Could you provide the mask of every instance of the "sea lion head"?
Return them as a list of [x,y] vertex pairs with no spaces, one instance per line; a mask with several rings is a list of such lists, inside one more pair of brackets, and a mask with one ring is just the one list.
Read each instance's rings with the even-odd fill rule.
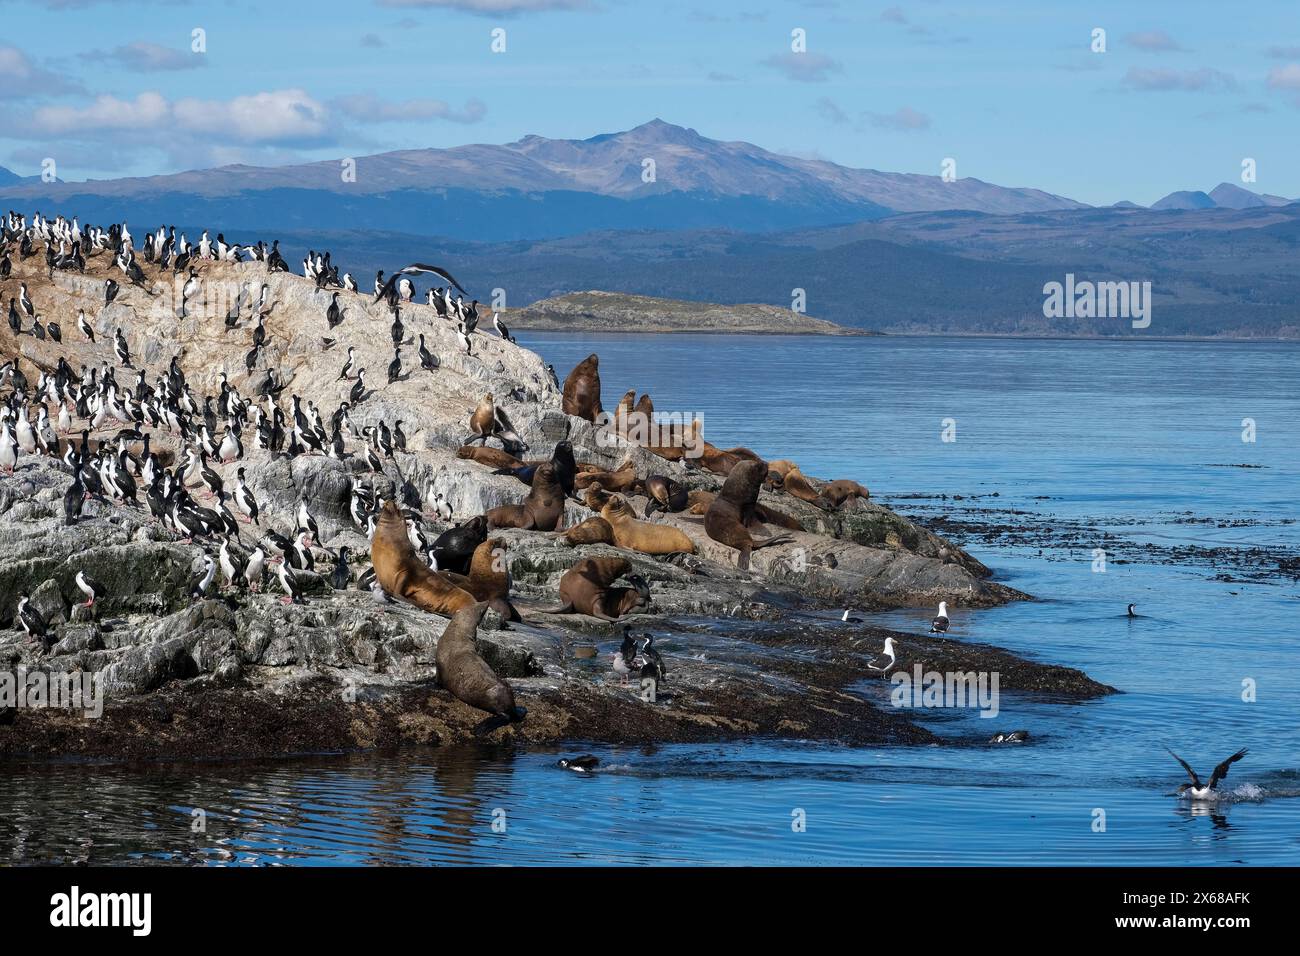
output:
[[608,520],[621,517],[631,517],[635,514],[625,499],[619,495],[610,495],[606,500],[601,510],[601,516]]

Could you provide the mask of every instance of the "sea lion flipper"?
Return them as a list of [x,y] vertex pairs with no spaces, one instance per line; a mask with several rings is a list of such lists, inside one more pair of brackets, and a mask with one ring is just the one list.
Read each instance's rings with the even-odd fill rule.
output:
[[476,736],[483,736],[500,727],[505,726],[512,722],[509,718],[499,715],[493,715],[486,718],[474,727],[473,734]]

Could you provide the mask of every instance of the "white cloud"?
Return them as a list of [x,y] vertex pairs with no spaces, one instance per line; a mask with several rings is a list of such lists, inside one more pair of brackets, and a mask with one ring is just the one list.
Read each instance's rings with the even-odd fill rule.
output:
[[901,107],[891,114],[868,113],[864,114],[872,126],[900,131],[915,131],[930,128],[930,118],[926,115],[909,107]]
[[0,45],[0,98],[15,98],[27,96],[56,95],[80,89],[77,85],[50,71],[35,65],[22,50],[15,47]]
[[1289,63],[1282,66],[1273,68],[1269,72],[1267,78],[1267,84],[1269,88],[1291,90],[1300,89],[1300,63]]
[[1183,49],[1168,33],[1162,30],[1151,30],[1127,34],[1124,39],[1128,45],[1150,52],[1175,52]]
[[382,6],[401,8],[430,8],[449,9],[482,16],[513,16],[519,14],[586,9],[592,7],[590,0],[378,0]]
[[30,133],[40,136],[90,136],[99,133],[153,131],[177,134],[200,134],[228,142],[247,143],[272,143],[322,141],[330,131],[329,115],[326,107],[301,90],[288,89],[241,96],[225,101],[184,98],[172,103],[158,92],[144,92],[130,100],[102,94],[85,106],[56,105],[40,107],[33,112],[29,126]]
[[841,72],[842,68],[839,62],[823,54],[812,52],[796,53],[791,52],[781,55],[771,56],[763,60],[761,64],[783,72],[789,80],[801,82],[823,82],[828,78],[828,74]]
[[332,104],[341,112],[357,122],[381,123],[386,122],[403,122],[439,119],[462,123],[472,123],[480,121],[486,115],[486,106],[478,99],[468,99],[462,110],[457,110],[445,101],[431,98],[422,98],[389,103],[369,94],[356,94],[335,99]]
[[1129,69],[1122,81],[1123,85],[1135,90],[1146,91],[1211,91],[1235,89],[1236,81],[1231,75],[1209,68],[1203,68],[1184,71],[1165,69],[1134,68]]
[[145,41],[138,41],[117,47],[110,51],[93,51],[81,55],[82,59],[93,62],[105,62],[114,63],[132,72],[162,72],[196,68],[204,64],[203,56]]

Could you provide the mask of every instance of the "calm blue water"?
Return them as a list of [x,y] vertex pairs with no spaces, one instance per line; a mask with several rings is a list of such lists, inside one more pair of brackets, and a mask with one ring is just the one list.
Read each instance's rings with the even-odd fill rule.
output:
[[[997,720],[948,713],[928,719],[936,733],[966,735],[1027,727],[1035,741],[1022,747],[847,748],[794,741],[646,748],[573,745],[556,751],[473,748],[372,757],[158,768],[48,766],[10,774],[0,806],[0,861],[280,863],[876,863],[1300,864],[1300,585],[1239,555],[1212,561],[1171,551],[1182,546],[1300,552],[1295,495],[1300,486],[1299,346],[1287,344],[572,335],[520,334],[561,372],[596,350],[609,405],[628,388],[651,391],[658,411],[700,413],[708,439],[798,461],[810,475],[854,477],[906,515],[970,517],[972,508],[1024,512],[1070,531],[1049,547],[968,543],[1002,580],[1042,600],[953,616],[954,639],[987,642],[1083,670],[1124,693],[1081,704],[1050,704],[1003,693]],[[1192,813],[1165,795],[1183,779],[1165,744],[1204,771],[1242,745],[1252,750],[1223,785],[1230,795],[1213,814]],[[581,750],[598,753],[606,768],[589,779],[555,769],[556,756]],[[924,631],[930,612],[900,611],[870,617],[900,630]],[[1107,532],[1113,558],[1104,573],[1092,572],[1092,550]],[[207,833],[191,833],[191,808],[207,810]],[[947,418],[956,419],[956,442],[939,440]],[[915,495],[999,495],[945,502]],[[1255,421],[1256,442],[1241,441],[1244,418]],[[1242,701],[1244,680],[1255,682],[1257,701]],[[794,833],[791,814],[802,810],[807,830]],[[1135,548],[1157,545],[1154,561]]]

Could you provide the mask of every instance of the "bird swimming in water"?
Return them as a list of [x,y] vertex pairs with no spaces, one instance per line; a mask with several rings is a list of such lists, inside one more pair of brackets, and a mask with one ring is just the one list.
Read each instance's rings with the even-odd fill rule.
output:
[[599,758],[589,754],[569,758],[562,758],[556,762],[558,767],[580,773],[588,773],[594,771],[600,763]]
[[1224,760],[1215,767],[1208,783],[1203,785],[1198,776],[1189,764],[1167,747],[1165,748],[1183,768],[1191,779],[1191,783],[1181,784],[1173,794],[1180,797],[1186,797],[1194,801],[1208,801],[1218,799],[1219,794],[1216,789],[1218,782],[1227,776],[1231,765],[1246,755],[1248,750],[1243,748]]
[[1127,605],[1127,616],[1130,618],[1134,618],[1140,615],[1136,615],[1136,605],[1132,603]]
[[1017,730],[1010,732],[1001,732],[994,735],[989,741],[990,744],[1015,743],[1021,743],[1026,742],[1029,738],[1029,732],[1025,730]]

